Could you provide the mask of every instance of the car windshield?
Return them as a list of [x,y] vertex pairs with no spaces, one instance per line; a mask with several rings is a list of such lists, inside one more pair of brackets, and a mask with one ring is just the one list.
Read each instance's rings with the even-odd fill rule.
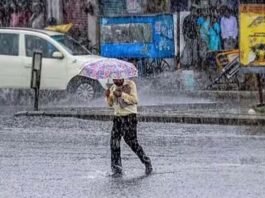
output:
[[66,35],[55,35],[51,37],[58,42],[63,45],[63,46],[67,51],[73,55],[89,55],[91,54],[87,49],[82,46],[75,40],[71,37]]

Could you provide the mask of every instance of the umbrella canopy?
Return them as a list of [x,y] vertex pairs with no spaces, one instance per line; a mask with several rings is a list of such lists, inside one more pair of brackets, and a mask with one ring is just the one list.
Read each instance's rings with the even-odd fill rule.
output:
[[138,75],[138,71],[136,67],[132,63],[112,58],[105,58],[107,59],[102,59],[98,61],[91,63],[86,63],[84,67],[80,74],[90,78],[98,80],[101,79],[126,79],[139,76]]

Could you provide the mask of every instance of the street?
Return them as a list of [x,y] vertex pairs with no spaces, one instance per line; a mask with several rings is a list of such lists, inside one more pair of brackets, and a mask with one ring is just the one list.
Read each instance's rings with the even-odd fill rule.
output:
[[[67,1],[36,0],[32,1],[2,0],[0,6],[0,198],[176,198],[265,198],[265,107],[263,98],[265,77],[265,2],[260,0],[251,1],[181,0],[167,0],[160,1],[138,0],[123,1],[117,0],[85,1],[81,0]],[[134,129],[132,134],[126,134],[126,139],[147,166],[147,172],[144,166],[123,140],[121,145],[123,176],[114,178],[111,174],[111,159],[118,157],[110,151],[110,138],[114,116],[127,116],[117,119],[112,137],[119,135],[129,128]],[[136,120],[135,113],[138,117],[138,132],[137,137],[148,157],[144,155],[140,147],[136,144],[135,129]],[[120,163],[112,162],[112,166],[119,172]],[[117,141],[112,142],[112,151],[117,151]],[[147,175],[151,169],[149,158],[152,158],[153,174]]]
[[122,178],[113,178],[109,176],[110,170],[110,160],[109,141],[112,122],[89,121],[70,118],[30,118],[26,117],[14,118],[10,113],[0,113],[0,197],[6,198],[29,197],[55,197],[88,197],[92,198],[115,197],[184,197],[193,198],[197,197],[234,198],[264,198],[265,158],[264,152],[265,146],[265,136],[263,127],[203,125],[198,125],[154,123],[139,123],[138,128],[139,140],[146,152],[151,157],[155,172],[147,178],[144,174],[144,167],[126,144],[122,142],[122,152],[123,166],[125,173]]

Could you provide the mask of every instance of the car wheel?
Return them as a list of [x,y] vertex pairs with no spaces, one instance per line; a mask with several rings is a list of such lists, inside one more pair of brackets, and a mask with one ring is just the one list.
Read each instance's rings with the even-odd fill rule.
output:
[[88,101],[93,99],[94,97],[94,90],[93,86],[89,83],[87,82],[85,82],[81,84],[77,87],[76,91],[76,95],[78,98],[79,99],[84,100],[88,100]]
[[94,81],[89,79],[83,78],[79,78],[81,79],[76,80],[71,87],[72,87],[71,90],[70,90],[73,95],[74,93],[75,98],[82,101],[90,101],[95,97],[96,87],[96,81]]

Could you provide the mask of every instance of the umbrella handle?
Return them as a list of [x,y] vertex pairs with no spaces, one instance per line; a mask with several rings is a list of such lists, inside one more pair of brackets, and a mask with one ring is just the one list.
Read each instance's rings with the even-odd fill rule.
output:
[[108,89],[112,86],[112,83],[110,83],[110,79],[108,77],[106,85]]

